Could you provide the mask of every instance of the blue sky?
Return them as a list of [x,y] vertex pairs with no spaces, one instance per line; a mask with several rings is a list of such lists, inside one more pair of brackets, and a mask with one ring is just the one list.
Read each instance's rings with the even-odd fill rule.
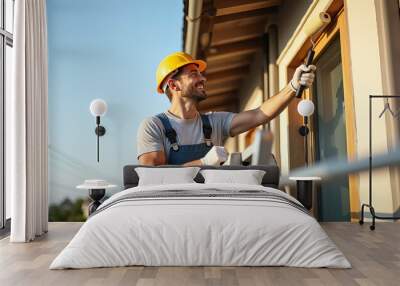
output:
[[[143,118],[166,110],[169,105],[167,98],[156,93],[155,70],[160,60],[169,53],[182,49],[183,0],[155,1],[111,0],[47,0],[49,65],[49,173],[50,177],[49,192],[51,201],[58,201],[67,196],[71,197],[86,196],[84,192],[76,190],[75,186],[85,179],[105,179],[122,186],[122,166],[136,163],[136,139],[137,127]],[[100,139],[100,164],[96,160],[96,138],[94,133],[95,121],[89,111],[89,103],[96,98],[103,98],[108,104],[108,111],[101,124],[106,128],[106,135]]]

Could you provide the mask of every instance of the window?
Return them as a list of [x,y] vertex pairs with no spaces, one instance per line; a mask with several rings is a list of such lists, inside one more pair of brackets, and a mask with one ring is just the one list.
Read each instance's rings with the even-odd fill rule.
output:
[[5,187],[5,148],[5,111],[6,99],[9,95],[11,91],[11,70],[13,62],[12,54],[13,40],[14,5],[14,0],[0,0],[0,57],[1,61],[0,76],[0,226],[1,230],[0,235],[9,228],[10,216],[11,216],[10,207],[10,195]]

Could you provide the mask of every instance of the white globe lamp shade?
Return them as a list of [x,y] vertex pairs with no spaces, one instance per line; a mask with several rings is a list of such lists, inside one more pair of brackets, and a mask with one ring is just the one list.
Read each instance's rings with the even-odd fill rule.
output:
[[311,116],[314,112],[314,103],[310,100],[305,99],[300,101],[297,107],[297,109],[300,115],[305,116]]
[[104,116],[107,111],[107,105],[105,101],[101,99],[94,99],[90,104],[90,111],[92,115],[96,117],[99,116]]

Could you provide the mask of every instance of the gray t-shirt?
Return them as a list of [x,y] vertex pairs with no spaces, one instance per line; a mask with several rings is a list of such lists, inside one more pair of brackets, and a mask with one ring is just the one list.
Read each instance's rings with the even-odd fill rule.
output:
[[[164,151],[168,159],[171,145],[166,137],[163,125],[160,119],[156,116],[151,116],[142,121],[139,127],[137,137],[137,159],[142,154],[155,151]],[[203,133],[201,117],[199,116],[193,119],[181,119],[166,111],[165,113],[169,120],[172,127],[177,132],[177,143],[180,145],[189,145],[203,143],[205,142]],[[230,128],[232,119],[235,113],[229,112],[209,112],[208,115],[212,129],[212,134],[211,138],[214,145],[218,146],[222,146],[224,141],[229,135]]]

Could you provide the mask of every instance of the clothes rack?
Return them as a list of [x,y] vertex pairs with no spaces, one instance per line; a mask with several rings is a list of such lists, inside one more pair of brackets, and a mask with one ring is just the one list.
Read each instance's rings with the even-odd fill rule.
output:
[[388,108],[393,117],[394,116],[393,112],[390,107],[388,100],[390,98],[399,98],[400,100],[400,95],[370,95],[369,98],[369,204],[362,204],[360,214],[360,218],[359,223],[361,226],[364,222],[364,209],[365,207],[369,208],[370,212],[372,216],[372,224],[370,227],[371,231],[375,229],[375,219],[390,220],[396,220],[400,219],[398,216],[393,216],[389,217],[377,215],[373,206],[372,197],[372,105],[373,99],[377,98],[381,98],[385,99],[385,107],[379,117],[379,119]]

